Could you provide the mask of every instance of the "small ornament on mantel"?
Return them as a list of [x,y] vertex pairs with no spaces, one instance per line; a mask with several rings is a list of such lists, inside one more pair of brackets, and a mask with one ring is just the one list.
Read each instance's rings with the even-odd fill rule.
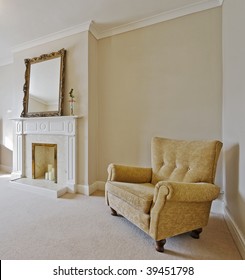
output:
[[71,89],[69,93],[70,99],[69,98],[70,108],[70,115],[73,116],[74,116],[74,112],[75,102],[75,98],[73,94],[73,89]]

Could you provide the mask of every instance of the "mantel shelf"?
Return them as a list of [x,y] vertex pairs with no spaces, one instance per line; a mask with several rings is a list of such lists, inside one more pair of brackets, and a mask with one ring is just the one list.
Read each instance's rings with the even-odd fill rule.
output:
[[43,117],[21,117],[11,118],[9,119],[14,121],[29,120],[42,120],[46,119],[51,120],[51,119],[55,120],[70,119],[78,119],[83,117],[84,116],[80,116],[76,115],[72,116],[68,115],[70,116],[59,116]]

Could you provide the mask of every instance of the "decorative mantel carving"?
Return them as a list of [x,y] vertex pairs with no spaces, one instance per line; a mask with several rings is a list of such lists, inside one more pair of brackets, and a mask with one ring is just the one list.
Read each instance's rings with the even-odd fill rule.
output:
[[26,143],[25,139],[26,135],[62,136],[67,144],[64,151],[66,164],[65,171],[65,182],[63,182],[67,187],[70,192],[76,192],[76,161],[77,163],[76,156],[77,152],[76,151],[77,147],[76,143],[77,133],[77,122],[78,116],[60,116],[58,117],[46,117],[24,118],[20,118],[12,119],[15,123],[15,136],[13,156],[13,171],[11,175],[11,180],[16,180],[21,178],[26,177],[25,170],[25,166],[26,162],[25,155]]

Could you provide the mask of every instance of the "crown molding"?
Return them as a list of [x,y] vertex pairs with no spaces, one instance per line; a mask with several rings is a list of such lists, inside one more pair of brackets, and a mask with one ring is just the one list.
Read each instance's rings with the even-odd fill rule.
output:
[[65,29],[58,32],[52,33],[46,36],[41,37],[31,41],[26,42],[22,44],[16,46],[12,48],[12,53],[14,53],[33,47],[50,42],[56,40],[64,38],[81,32],[88,31],[90,27],[91,23],[91,21],[89,21],[72,27],[70,28]]
[[223,5],[223,0],[204,0],[195,4],[187,5],[181,8],[173,10],[166,12],[160,13],[151,17],[150,17],[119,26],[109,29],[101,31],[99,29],[99,25],[92,21],[90,26],[90,30],[93,35],[98,39],[100,39],[108,37],[126,32],[141,28],[148,26],[165,21],[166,21],[194,13],[213,8]]
[[103,37],[100,37],[101,32],[99,32],[99,29],[97,24],[93,21],[92,20],[89,28],[89,31],[93,34],[96,39],[99,39]]
[[[23,43],[12,48],[12,54],[23,50],[43,44],[66,37],[82,32],[86,31],[90,31],[94,36],[97,40],[119,34],[141,28],[165,21],[173,19],[194,13],[213,8],[223,5],[223,0],[200,0],[200,2],[177,9],[166,12],[160,13],[154,16],[145,18],[137,21],[132,22],[112,28],[104,30],[100,30],[100,25],[92,21],[88,21],[79,25],[74,26],[70,28],[65,29],[58,32],[52,33],[46,36],[41,37],[34,40]],[[1,66],[13,63],[13,57],[8,57],[0,60],[0,66]]]

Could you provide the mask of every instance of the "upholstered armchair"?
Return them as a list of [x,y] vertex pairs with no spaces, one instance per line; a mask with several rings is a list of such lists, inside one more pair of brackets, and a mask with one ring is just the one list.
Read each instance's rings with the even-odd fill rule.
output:
[[217,162],[222,147],[222,143],[218,141],[188,141],[176,140],[154,137],[151,144],[151,160],[152,164],[151,168],[137,167],[113,164],[110,164],[108,168],[108,179],[106,183],[105,192],[106,202],[111,209],[112,213],[115,217],[118,213],[123,216],[133,223],[149,235],[155,240],[155,247],[157,251],[163,252],[166,238],[188,232],[194,238],[199,238],[202,228],[206,226],[208,222],[212,201],[218,197],[220,188],[214,184]]

